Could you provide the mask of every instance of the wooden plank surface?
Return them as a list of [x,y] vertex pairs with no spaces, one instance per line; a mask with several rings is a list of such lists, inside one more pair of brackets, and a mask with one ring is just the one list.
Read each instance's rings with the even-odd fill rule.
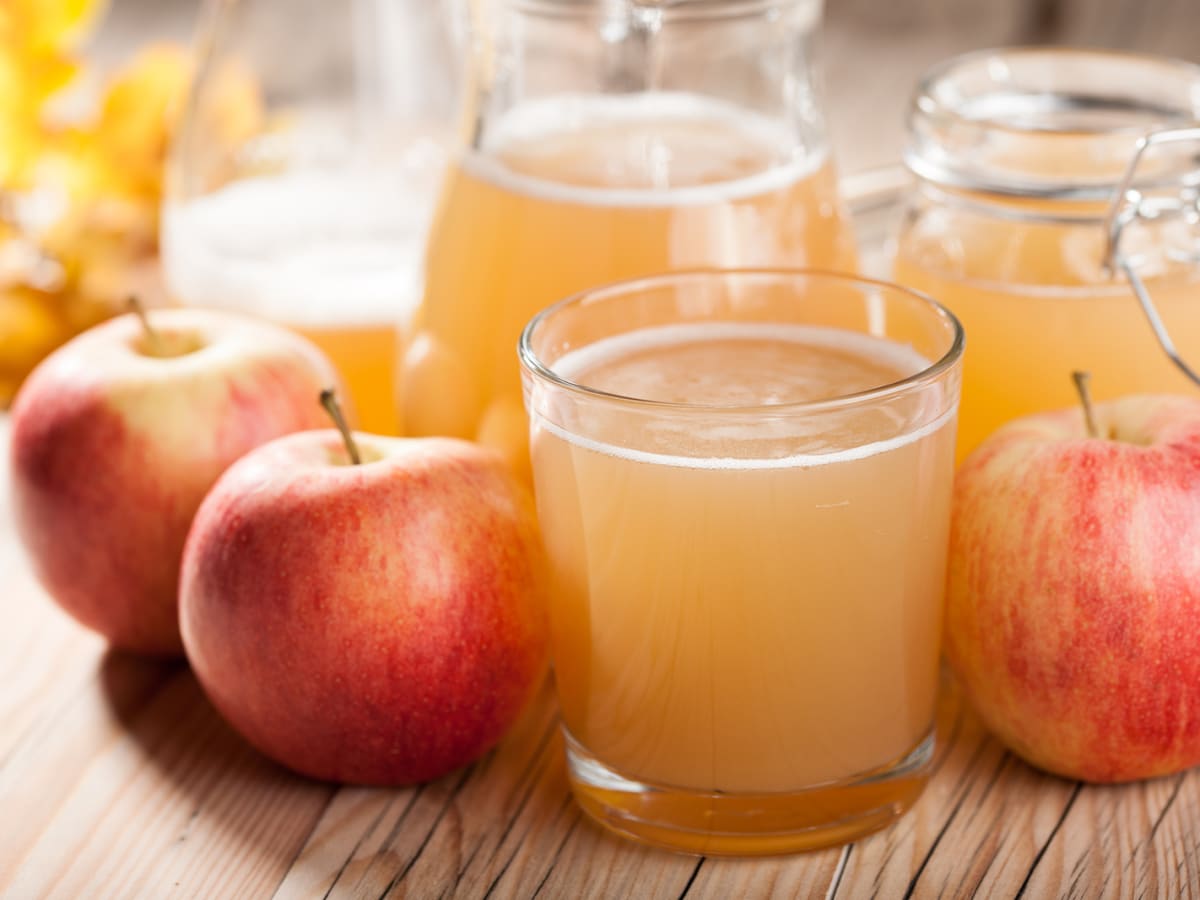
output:
[[[0,898],[51,897],[375,898],[379,897],[786,898],[933,897],[1200,897],[1200,771],[1121,787],[1084,786],[1038,774],[991,740],[949,685],[940,708],[937,771],[917,806],[890,829],[844,848],[758,861],[699,858],[645,849],[610,836],[585,819],[569,797],[550,685],[498,749],[474,765],[428,785],[402,790],[344,789],[292,776],[254,753],[221,721],[184,665],[146,661],[112,652],[61,614],[36,585],[14,539],[4,481],[0,497],[0,790]],[[0,417],[0,451],[7,452],[7,423]]]

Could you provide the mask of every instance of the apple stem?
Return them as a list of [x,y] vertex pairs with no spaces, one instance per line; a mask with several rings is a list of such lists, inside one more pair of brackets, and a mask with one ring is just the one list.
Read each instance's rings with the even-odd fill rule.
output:
[[1101,436],[1096,422],[1093,405],[1090,393],[1090,373],[1082,371],[1074,371],[1072,375],[1083,409],[1088,437],[1095,439]]
[[165,347],[161,336],[150,323],[147,311],[140,298],[132,294],[127,301],[128,308],[136,315],[140,322],[151,351],[156,356],[166,356]]
[[361,464],[361,458],[358,448],[351,432],[346,422],[334,388],[326,388],[321,391],[320,402],[333,420],[341,434],[351,461],[355,465]]

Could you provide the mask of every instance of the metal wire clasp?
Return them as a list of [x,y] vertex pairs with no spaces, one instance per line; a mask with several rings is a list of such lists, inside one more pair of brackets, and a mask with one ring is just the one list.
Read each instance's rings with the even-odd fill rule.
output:
[[[1134,186],[1134,179],[1139,165],[1148,150],[1159,146],[1191,141],[1200,142],[1200,125],[1153,131],[1141,137],[1118,185],[1104,221],[1106,236],[1105,268],[1110,272],[1120,270],[1126,277],[1161,347],[1169,358],[1193,383],[1200,385],[1200,375],[1179,354],[1136,268],[1138,260],[1121,253],[1121,239],[1126,226],[1137,219],[1154,220],[1170,214],[1179,214],[1193,224],[1200,223],[1200,194],[1195,186],[1188,186],[1180,196],[1163,198],[1146,196]],[[1190,262],[1200,262],[1200,254],[1175,254]]]

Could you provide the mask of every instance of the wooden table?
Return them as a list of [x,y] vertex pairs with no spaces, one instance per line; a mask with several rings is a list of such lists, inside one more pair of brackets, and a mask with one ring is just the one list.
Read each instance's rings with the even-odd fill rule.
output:
[[[148,661],[106,651],[102,642],[62,615],[36,585],[14,537],[4,480],[0,496],[0,898],[219,897],[239,898],[382,897],[837,897],[1200,897],[1200,771],[1122,787],[1090,787],[1037,774],[1002,749],[948,688],[940,713],[940,745],[935,775],[918,805],[892,828],[846,847],[792,857],[742,861],[687,857],[638,847],[605,834],[583,817],[568,795],[554,705],[548,686],[502,746],[476,764],[428,785],[402,790],[340,788],[295,777],[254,753],[221,721],[184,665]],[[0,417],[0,450],[7,459],[7,423]]]

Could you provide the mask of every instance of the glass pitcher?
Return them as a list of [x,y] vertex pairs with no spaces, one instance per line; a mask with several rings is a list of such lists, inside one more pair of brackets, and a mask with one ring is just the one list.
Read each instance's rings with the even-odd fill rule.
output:
[[1017,48],[973,53],[941,64],[918,87],[910,112],[906,163],[916,178],[897,245],[893,278],[936,298],[958,315],[968,335],[959,430],[960,459],[1004,422],[1034,412],[1077,405],[1072,371],[1090,370],[1092,390],[1099,400],[1130,393],[1195,392],[1194,380],[1163,349],[1194,365],[1200,362],[1200,194],[1200,135],[1193,127],[1200,119],[1200,67],[1170,58],[1067,48]]
[[394,390],[397,322],[418,303],[422,285],[422,256],[445,158],[452,144],[459,107],[461,30],[449,4],[417,0],[207,0],[197,43],[197,68],[182,126],[170,153],[163,221],[163,267],[173,299],[186,304],[230,308],[284,323],[312,338],[340,368],[363,429],[381,433],[397,432]]
[[854,267],[853,239],[839,202],[821,106],[814,49],[821,0],[478,0],[472,7],[473,42],[461,147],[450,169],[429,241],[425,298],[404,336],[398,393],[403,431],[411,435],[440,434],[472,439],[500,448],[519,469],[527,471],[527,428],[514,349],[523,324],[538,310],[574,292],[612,281],[687,267],[811,266],[843,270]]

